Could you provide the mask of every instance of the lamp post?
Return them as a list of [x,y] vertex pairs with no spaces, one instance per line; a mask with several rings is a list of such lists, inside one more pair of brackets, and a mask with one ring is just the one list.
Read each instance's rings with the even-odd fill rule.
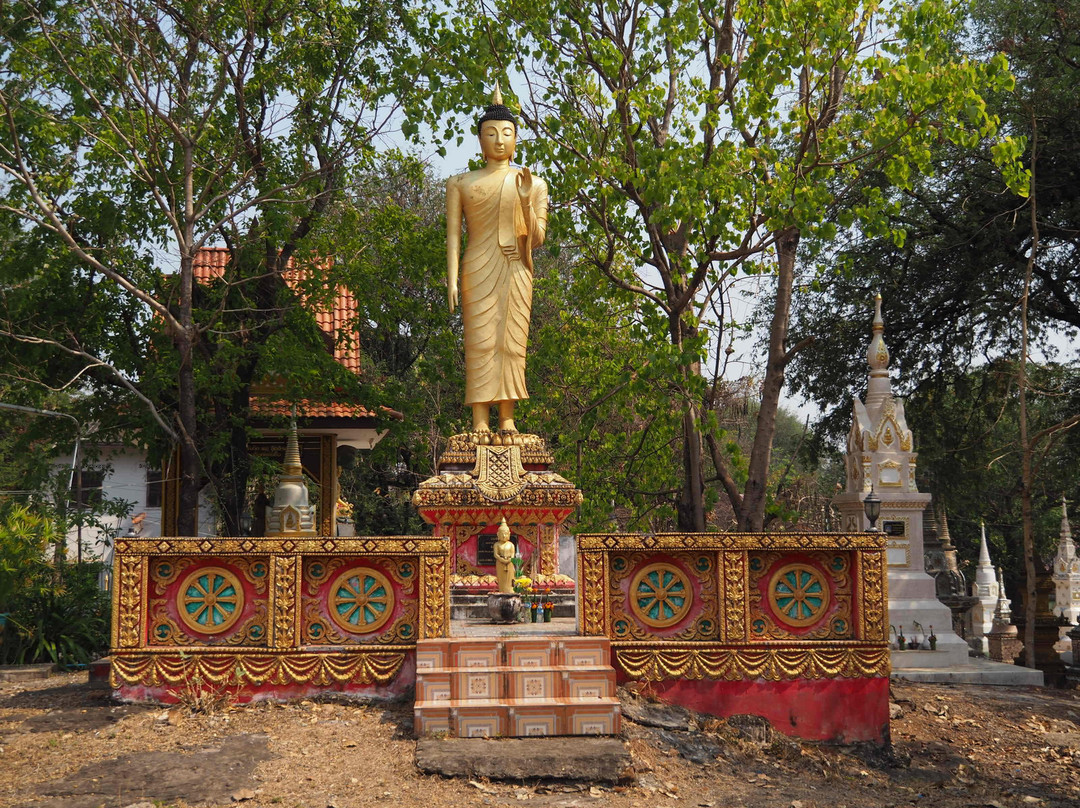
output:
[[871,492],[865,497],[863,502],[864,512],[869,524],[869,532],[877,532],[876,523],[880,515],[881,507],[881,500],[875,493],[872,486]]

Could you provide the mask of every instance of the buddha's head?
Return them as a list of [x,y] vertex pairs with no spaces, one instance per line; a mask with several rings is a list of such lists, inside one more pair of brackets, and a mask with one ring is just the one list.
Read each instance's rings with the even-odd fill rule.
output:
[[477,128],[482,154],[486,160],[507,161],[513,159],[516,143],[517,121],[511,110],[503,104],[500,87],[496,85],[491,105],[487,106],[478,121]]

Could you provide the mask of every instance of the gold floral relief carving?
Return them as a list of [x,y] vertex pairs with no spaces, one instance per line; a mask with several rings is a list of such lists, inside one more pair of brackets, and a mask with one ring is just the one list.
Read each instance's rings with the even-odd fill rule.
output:
[[273,621],[274,631],[273,645],[277,647],[287,648],[296,646],[296,617],[298,610],[296,578],[299,560],[297,556],[275,556],[274,561],[274,594],[273,601],[274,617]]
[[540,575],[554,575],[558,573],[558,550],[557,527],[553,525],[541,525],[538,533],[540,546],[539,561],[540,559],[539,570]]
[[581,578],[582,582],[581,599],[582,608],[581,627],[583,635],[605,635],[604,603],[606,578],[604,573],[605,569],[606,553],[584,553],[580,555],[581,565]]
[[615,649],[616,665],[624,670],[630,678],[651,681],[670,679],[710,679],[732,681],[755,679],[778,681],[797,679],[865,678],[889,677],[890,668],[888,648],[883,646],[806,648],[716,647],[701,645],[695,647],[662,644],[648,647],[619,647]]
[[609,615],[611,637],[619,639],[651,639],[657,630],[663,631],[692,617],[680,631],[664,634],[669,639],[694,640],[714,639],[717,635],[719,614],[715,553],[671,553],[669,559],[659,559],[653,553],[639,552],[627,554],[610,554],[607,561],[611,579],[606,608]]
[[858,635],[861,640],[887,642],[887,578],[884,552],[879,551],[861,553],[861,573],[858,577],[859,593],[859,620]]
[[722,554],[723,572],[723,592],[722,599],[724,612],[721,637],[728,641],[738,641],[746,638],[747,627],[746,572],[747,559],[744,552],[726,552]]
[[425,557],[421,560],[421,615],[420,621],[421,639],[434,638],[448,636],[449,622],[449,566],[447,558]]
[[143,573],[145,568],[145,559],[140,557],[121,556],[118,560],[117,601],[117,638],[119,647],[138,647],[140,643],[141,610],[143,605],[142,588]]
[[205,638],[196,637],[186,631],[186,623],[174,620],[166,613],[166,599],[153,599],[149,615],[149,645],[157,646],[201,648],[216,647],[264,647],[269,645],[266,627],[268,623],[268,605],[265,599],[256,602],[252,614],[242,622],[218,634],[212,634]]

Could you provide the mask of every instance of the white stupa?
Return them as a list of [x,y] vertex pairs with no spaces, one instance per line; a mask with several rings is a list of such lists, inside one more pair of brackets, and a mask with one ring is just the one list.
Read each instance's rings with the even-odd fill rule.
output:
[[315,515],[315,507],[310,502],[300,457],[295,414],[291,421],[286,447],[283,472],[275,491],[273,505],[267,509],[266,532],[268,536],[313,536],[317,534]]
[[1067,504],[1063,495],[1062,502],[1062,516],[1058,547],[1053,562],[1053,579],[1055,584],[1056,602],[1055,612],[1064,616],[1073,624],[1080,623],[1080,560],[1077,556],[1076,548],[1071,535],[1071,529],[1067,513]]
[[[870,527],[864,513],[863,500],[873,491],[881,500],[881,515],[876,527],[887,534],[889,623],[908,639],[923,639],[919,650],[892,651],[892,670],[954,667],[968,663],[969,645],[953,631],[951,610],[937,599],[935,580],[924,569],[923,514],[932,496],[918,491],[915,474],[917,454],[913,450],[913,435],[907,424],[902,401],[894,397],[889,376],[889,353],[883,337],[884,327],[880,296],[876,296],[872,338],[866,355],[870,369],[865,403],[854,398],[853,423],[847,440],[845,489],[832,500],[841,515],[842,529],[846,532],[864,531]],[[927,639],[932,629],[937,638],[936,651],[930,651]]]
[[969,642],[976,651],[986,654],[990,651],[987,636],[992,629],[1000,592],[999,583],[990,556],[986,536],[985,524],[981,524],[981,536],[979,557],[971,594],[979,600],[972,608],[971,613],[972,634]]

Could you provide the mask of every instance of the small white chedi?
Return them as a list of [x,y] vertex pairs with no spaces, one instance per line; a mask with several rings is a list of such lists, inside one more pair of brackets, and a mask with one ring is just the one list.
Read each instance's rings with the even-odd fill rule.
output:
[[1053,563],[1053,578],[1055,585],[1056,604],[1055,612],[1064,616],[1073,624],[1080,622],[1080,562],[1072,536],[1067,511],[1067,501],[1062,497],[1062,515],[1058,546]]
[[310,503],[309,494],[302,468],[298,444],[297,425],[294,417],[291,422],[286,447],[283,472],[275,490],[273,506],[266,509],[266,532],[268,536],[313,536],[317,534],[315,515],[315,506]]

